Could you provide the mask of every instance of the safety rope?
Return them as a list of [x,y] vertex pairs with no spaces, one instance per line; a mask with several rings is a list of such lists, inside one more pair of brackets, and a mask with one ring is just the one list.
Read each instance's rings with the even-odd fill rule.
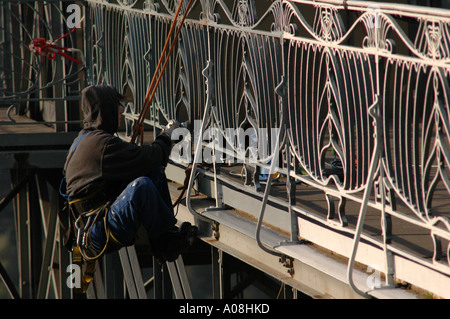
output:
[[[140,142],[142,145],[143,139],[144,128],[143,123],[155,94],[163,74],[178,38],[186,17],[192,4],[193,0],[190,0],[184,13],[181,21],[171,45],[168,53],[166,57],[166,53],[169,42],[174,30],[177,20],[180,11],[184,0],[181,0],[179,4],[173,21],[170,29],[163,49],[157,66],[152,79],[149,87],[138,119],[135,125],[133,134],[130,142],[134,144],[139,134],[140,136]],[[165,59],[164,63],[162,64],[163,58],[165,57]],[[162,63],[161,70],[159,70],[161,66]]]
[[[181,186],[176,189],[181,190],[181,192],[176,201],[172,204],[171,208],[175,208],[178,204],[180,204],[186,191],[189,186],[189,184],[191,173],[193,166],[191,165],[187,167],[185,171],[185,178],[182,186]],[[202,165],[198,164],[197,163],[197,167],[204,169],[204,168]]]
[[[138,119],[135,125],[133,134],[131,138],[131,143],[135,143],[139,134],[141,146],[143,144],[144,134],[144,128],[143,123],[160,82],[163,74],[178,38],[187,15],[194,0],[190,0],[183,15],[178,28],[176,32],[168,53],[166,57],[166,53],[170,39],[174,31],[177,20],[183,4],[183,0],[181,0],[179,4],[173,20],[160,57],[149,87]],[[180,203],[186,190],[188,185],[191,168],[189,166],[186,170],[186,176],[182,187],[179,187],[182,191],[178,198],[171,207],[174,208]],[[164,64],[163,62],[164,56],[165,57]]]

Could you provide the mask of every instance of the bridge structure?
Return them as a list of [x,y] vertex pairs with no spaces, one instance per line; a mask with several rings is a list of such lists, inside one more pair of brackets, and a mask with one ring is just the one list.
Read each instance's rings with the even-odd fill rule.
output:
[[[200,234],[193,248],[183,256],[190,286],[201,286],[213,298],[247,297],[251,286],[270,297],[355,298],[450,298],[450,87],[450,9],[443,0],[440,7],[421,6],[414,1],[399,3],[331,0],[303,1],[208,0],[182,1],[180,17],[175,16],[180,0],[3,1],[0,5],[0,82],[0,170],[10,185],[1,190],[0,218],[11,210],[15,252],[18,263],[14,267],[0,254],[0,273],[8,296],[15,298],[75,298],[69,281],[72,258],[62,245],[57,212],[63,204],[58,191],[66,152],[81,126],[80,91],[91,84],[111,84],[128,98],[120,137],[130,141],[174,18],[181,29],[144,121],[146,135],[137,142],[149,144],[171,118],[191,122],[193,129],[178,131],[187,138],[174,146],[166,171],[174,200],[180,193],[180,184],[188,188],[176,211],[178,222],[189,221],[199,226]],[[172,298],[174,294],[167,268],[154,262],[141,235],[134,246],[101,258],[88,294],[92,298]],[[59,54],[47,55],[29,49],[34,39],[42,38],[61,47],[81,64]],[[181,14],[187,15],[181,26]]]

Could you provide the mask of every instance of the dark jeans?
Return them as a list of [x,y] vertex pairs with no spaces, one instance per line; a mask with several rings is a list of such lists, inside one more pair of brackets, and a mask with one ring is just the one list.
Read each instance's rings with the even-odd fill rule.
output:
[[[108,211],[107,220],[111,232],[115,239],[116,239],[125,246],[133,244],[137,233],[141,225],[145,228],[150,239],[157,237],[165,232],[174,225],[177,221],[170,207],[171,203],[170,195],[165,174],[162,168],[154,171],[150,177],[140,177],[132,181],[117,198]],[[94,247],[98,249],[102,249],[106,241],[106,237],[103,219],[97,221],[92,230],[91,237],[91,241]]]

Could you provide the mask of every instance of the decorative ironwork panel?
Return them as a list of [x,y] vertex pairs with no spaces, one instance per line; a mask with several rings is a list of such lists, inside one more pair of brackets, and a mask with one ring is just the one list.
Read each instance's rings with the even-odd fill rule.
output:
[[[450,117],[449,110],[450,88],[450,11],[407,5],[394,6],[373,2],[324,0],[313,1],[197,0],[191,7],[145,122],[157,129],[173,118],[202,122],[202,130],[215,129],[223,143],[212,147],[228,155],[216,165],[240,164],[247,175],[241,186],[244,192],[261,191],[262,170],[273,167],[289,193],[296,188],[288,179],[308,185],[323,195],[326,205],[319,209],[301,207],[291,200],[288,209],[301,217],[305,215],[338,232],[343,229],[355,235],[355,255],[367,208],[379,215],[381,235],[363,233],[364,238],[385,252],[386,265],[392,265],[392,252],[409,258],[420,254],[398,248],[393,240],[392,216],[400,223],[410,224],[430,233],[434,258],[430,261],[419,256],[419,263],[449,275],[450,228],[447,199],[450,192]],[[129,137],[142,106],[179,2],[166,0],[122,1],[87,1],[91,25],[86,31],[92,33],[92,82],[109,83],[133,94],[126,112]],[[256,131],[257,161],[251,161],[251,133],[244,142],[246,150],[241,154],[234,133],[240,129]],[[349,221],[347,207],[350,203],[360,208]],[[338,200],[339,223],[334,222],[334,199]],[[184,1],[181,12],[186,11],[188,1]],[[209,138],[203,146],[211,147]],[[256,171],[249,177],[249,167]],[[237,177],[231,173],[221,178]]]

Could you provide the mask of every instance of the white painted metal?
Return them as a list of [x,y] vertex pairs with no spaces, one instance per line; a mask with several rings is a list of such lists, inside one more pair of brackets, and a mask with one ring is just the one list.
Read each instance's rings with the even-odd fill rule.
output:
[[186,273],[182,256],[179,256],[175,261],[171,262],[166,262],[175,296],[178,299],[191,299],[193,298],[188,278]]
[[[145,123],[154,127],[155,134],[171,118],[198,120],[200,133],[214,128],[221,139],[236,147],[230,149],[214,143],[214,152],[232,156],[205,170],[193,166],[186,205],[195,222],[222,222],[226,230],[217,241],[209,243],[231,250],[242,259],[255,260],[265,267],[279,256],[266,257],[265,242],[239,231],[242,218],[234,209],[243,211],[256,218],[255,235],[263,231],[263,224],[276,227],[289,234],[296,234],[320,247],[348,259],[346,285],[353,288],[351,296],[384,293],[386,288],[369,291],[359,279],[354,264],[379,267],[388,287],[403,281],[442,297],[449,297],[450,259],[449,179],[450,163],[450,9],[366,1],[322,0],[315,1],[293,0],[254,1],[197,0],[190,11]],[[125,112],[126,135],[130,137],[178,2],[174,0],[116,1],[87,0],[86,4],[85,53],[88,58],[86,73],[89,84],[106,83],[114,85],[124,92],[132,92]],[[317,191],[326,204],[324,217],[321,210],[263,192],[264,186],[261,173],[266,169],[275,170]],[[259,154],[258,161],[252,163],[249,151],[242,155],[226,131],[230,129],[268,129],[258,141],[258,148],[267,142],[271,152]],[[403,227],[412,227],[428,234],[427,256],[414,245],[405,250],[396,240],[403,235],[392,226],[393,220]],[[305,267],[300,255],[308,246],[271,246],[269,250],[277,256],[280,252],[294,258],[294,268]],[[194,198],[190,196],[196,176],[198,190],[217,200],[217,207],[196,209]],[[381,235],[375,237],[364,228],[367,210],[376,212]],[[192,158],[202,162],[205,149],[211,146],[209,139],[192,146]],[[237,249],[226,232],[239,234],[238,238],[257,250]],[[243,171],[240,181],[222,172],[229,163]],[[306,271],[296,284],[330,294],[308,282]],[[4,17],[13,4],[6,0],[0,9]],[[182,169],[171,177],[181,183],[184,177]],[[325,273],[310,262],[307,271]],[[298,199],[313,201],[300,193],[296,193]],[[11,62],[3,59],[0,67],[9,66]],[[224,212],[221,204],[235,208]],[[288,190],[298,192],[300,185]],[[280,157],[280,163],[268,161]],[[1,97],[10,98],[6,91]],[[357,222],[349,220],[356,215]],[[270,270],[278,276],[281,272]]]

